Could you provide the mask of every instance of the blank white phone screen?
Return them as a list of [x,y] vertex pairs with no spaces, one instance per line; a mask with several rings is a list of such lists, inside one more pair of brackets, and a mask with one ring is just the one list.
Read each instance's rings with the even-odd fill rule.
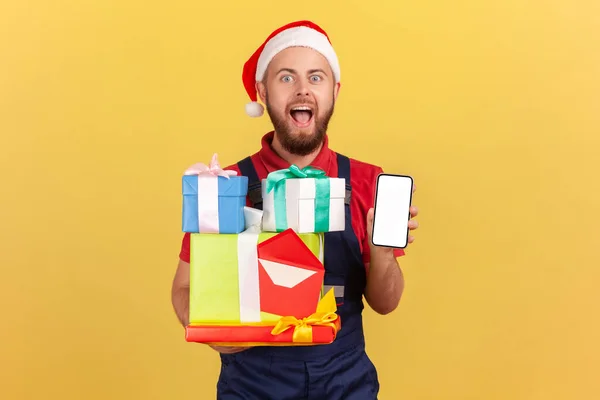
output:
[[410,218],[410,207],[412,195],[412,188],[413,182],[412,177],[386,174],[378,175],[375,206],[372,241],[375,246],[382,246],[400,248],[406,248],[408,239],[408,222]]

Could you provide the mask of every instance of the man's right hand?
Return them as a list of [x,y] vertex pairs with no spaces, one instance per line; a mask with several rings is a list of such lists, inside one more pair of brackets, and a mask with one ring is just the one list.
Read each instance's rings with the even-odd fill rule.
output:
[[219,346],[210,345],[208,346],[220,353],[227,354],[232,354],[241,352],[246,350],[250,348],[251,347],[239,347]]

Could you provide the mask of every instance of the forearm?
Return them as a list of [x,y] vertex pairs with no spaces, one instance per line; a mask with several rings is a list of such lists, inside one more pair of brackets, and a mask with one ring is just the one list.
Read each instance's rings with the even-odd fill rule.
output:
[[172,293],[172,302],[174,310],[182,326],[186,327],[189,322],[189,287],[176,288]]
[[388,314],[396,309],[400,301],[404,288],[404,277],[392,249],[382,248],[372,248],[365,292],[365,297],[371,308],[379,314]]

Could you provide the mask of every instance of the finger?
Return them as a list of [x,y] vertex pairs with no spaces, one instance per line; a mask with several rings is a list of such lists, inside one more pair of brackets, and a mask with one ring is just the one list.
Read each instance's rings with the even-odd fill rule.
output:
[[247,348],[243,347],[245,348],[232,348],[228,351],[230,351],[230,354],[238,353],[246,350]]
[[411,215],[413,218],[417,216],[419,211],[417,207],[415,206],[410,206],[409,210]]
[[372,228],[374,216],[374,209],[372,208],[368,211],[366,220],[367,228],[367,234],[370,236],[372,233]]
[[229,354],[233,354],[241,352],[245,350],[245,348],[224,348],[219,351],[222,353]]
[[213,345],[209,346],[214,349],[216,351],[220,353],[231,354],[243,351],[244,350],[248,348],[246,347],[240,347],[220,346],[211,346]]
[[418,228],[419,226],[419,225],[418,221],[414,220],[410,220],[408,223],[408,225],[409,229],[413,230]]
[[414,242],[415,241],[415,237],[411,236],[409,236],[408,239],[408,243],[410,244]]

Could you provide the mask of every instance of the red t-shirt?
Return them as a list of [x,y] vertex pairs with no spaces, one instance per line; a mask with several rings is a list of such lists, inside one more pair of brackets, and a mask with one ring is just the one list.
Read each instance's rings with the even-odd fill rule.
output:
[[[376,179],[379,174],[383,172],[382,168],[350,158],[350,169],[352,193],[350,206],[351,210],[352,225],[360,246],[364,262],[368,264],[370,257],[370,249],[368,243],[366,224],[367,211],[374,206]],[[287,168],[291,165],[274,152],[271,146],[274,134],[270,132],[263,136],[261,143],[262,147],[259,151],[251,156],[252,161],[259,179],[265,179],[268,174],[273,171]],[[338,177],[338,169],[336,153],[328,147],[328,138],[326,137],[322,148],[311,166],[324,170],[327,176]],[[190,233],[185,233],[182,242],[179,258],[186,262],[190,263]],[[237,171],[241,175],[239,168],[236,164],[223,168]],[[394,254],[398,257],[405,254],[402,249],[395,249]],[[249,199],[246,205],[250,206]]]

